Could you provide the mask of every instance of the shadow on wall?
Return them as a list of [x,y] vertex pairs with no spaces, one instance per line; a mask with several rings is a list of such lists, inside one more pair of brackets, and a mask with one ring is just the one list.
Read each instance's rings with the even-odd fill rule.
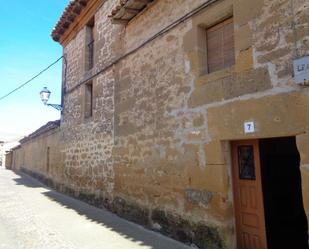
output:
[[30,188],[47,188],[47,192],[41,193],[44,195],[52,201],[53,201],[68,209],[72,209],[92,222],[99,224],[115,232],[125,238],[131,241],[138,242],[142,246],[146,246],[150,249],[188,249],[192,247],[190,247],[159,234],[151,231],[146,232],[146,229],[141,226],[135,224],[120,218],[116,214],[111,213],[104,209],[100,209],[89,205],[85,203],[65,195],[59,193],[53,190],[48,188],[42,184],[38,181],[22,173],[16,173],[21,177],[13,179],[17,185],[23,185]]

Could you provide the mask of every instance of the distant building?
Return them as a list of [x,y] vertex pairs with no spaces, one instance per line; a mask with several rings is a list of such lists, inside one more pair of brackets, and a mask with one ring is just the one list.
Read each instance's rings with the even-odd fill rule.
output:
[[4,148],[4,142],[2,141],[0,141],[0,166],[3,166],[4,164],[5,158],[4,157],[5,153]]

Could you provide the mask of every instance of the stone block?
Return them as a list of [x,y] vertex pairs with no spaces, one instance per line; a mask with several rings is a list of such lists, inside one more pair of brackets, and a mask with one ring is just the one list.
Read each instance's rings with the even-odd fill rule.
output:
[[188,186],[191,186],[189,187],[195,189],[204,190],[203,189],[208,191],[213,192],[227,193],[228,189],[228,177],[227,166],[225,165],[206,165],[206,167],[202,168],[197,166],[188,168]]
[[[262,64],[265,63],[273,61],[281,58],[284,57],[289,54],[293,54],[292,53],[291,49],[286,47],[282,48],[274,49],[276,48],[272,46],[274,45],[271,45],[269,47],[265,45],[265,47],[258,49],[263,49],[263,51],[267,50],[271,50],[269,52],[257,57],[257,62]],[[277,42],[275,45],[276,46],[277,46]]]
[[249,49],[243,50],[237,55],[235,67],[235,72],[238,73],[244,71],[249,70],[253,68],[253,59],[252,48],[250,47]]
[[196,117],[193,119],[193,123],[194,127],[199,127],[203,125],[204,125],[204,119],[203,115],[200,114],[200,115]]
[[211,141],[211,142],[205,145],[206,163],[212,165],[217,165],[217,164],[221,165],[225,164],[224,149],[223,145],[221,141]]
[[[304,164],[309,164],[309,134],[307,133],[304,134],[296,136],[296,141],[298,150],[300,154],[301,160],[301,164],[306,165]],[[308,180],[309,182],[309,177]],[[309,184],[308,187],[309,189]]]
[[[248,138],[274,137],[287,136],[287,134],[295,134],[304,132],[308,123],[309,115],[305,115],[303,110],[309,107],[309,97],[296,92],[291,92],[246,100],[239,100],[220,106],[208,109],[207,116],[209,130],[209,134],[212,139],[219,140],[250,139]],[[256,126],[256,132],[252,134],[244,134],[244,122],[250,120],[254,121]]]
[[199,26],[204,28],[212,26],[219,22],[232,16],[233,14],[233,0],[226,0],[224,1],[218,1],[214,4],[211,5],[198,15],[194,16],[193,19],[193,25]]
[[252,93],[269,89],[272,87],[267,68],[252,69],[252,50],[250,49],[243,52],[240,56],[244,56],[244,60],[239,62],[236,66],[238,70],[245,70],[241,72],[237,72],[231,69],[226,69],[203,76],[198,79],[195,84],[195,88],[190,97],[188,103],[191,108],[223,100],[224,99],[229,99],[237,97],[245,94]]
[[127,124],[120,125],[116,125],[115,130],[115,135],[120,136],[120,137],[123,136],[127,136],[133,134],[135,134],[138,130],[138,128],[132,123],[125,123]]
[[187,53],[190,63],[190,70],[187,70],[195,73],[193,74],[199,75],[203,72],[205,73],[207,67],[206,60],[207,57],[205,52],[200,51],[202,50],[196,49],[196,51],[192,51]]
[[189,99],[188,103],[190,108],[192,108],[210,103],[218,101],[222,101],[223,97],[222,80],[215,80],[217,81],[210,82],[206,84],[198,86],[197,85],[195,89],[192,93]]
[[227,193],[228,189],[229,182],[228,177],[228,173],[227,166],[225,165],[207,165],[205,169],[206,181],[206,189],[210,191],[223,193]]
[[244,24],[246,25],[241,26],[237,29],[236,29],[234,33],[235,41],[235,47],[236,53],[241,51],[249,49],[252,45],[252,32],[248,24]]
[[117,156],[121,156],[128,155],[129,153],[129,148],[127,147],[115,147],[117,146],[113,147],[112,151],[112,155],[116,157]]
[[216,81],[218,81],[228,77],[231,77],[232,73],[233,71],[234,73],[234,67],[230,67],[228,68],[227,68],[210,73],[206,73],[202,75],[195,80],[195,86],[197,87],[206,84]]
[[136,104],[136,99],[134,98],[126,98],[125,100],[121,101],[118,102],[115,106],[116,110],[119,114],[123,112],[126,112],[132,109],[133,109],[133,108]]
[[266,90],[272,87],[269,74],[267,68],[261,68],[257,69],[248,70],[240,73],[234,73],[232,77],[223,79],[224,99],[229,99],[241,96],[246,94],[253,93]]
[[209,213],[217,219],[220,220],[225,221],[225,222],[233,218],[233,208],[231,204],[228,200],[227,194],[216,193],[218,194],[214,194],[211,202],[209,206]]
[[183,46],[184,50],[188,53],[192,52],[198,49],[199,39],[199,32],[198,27],[192,27],[192,29],[184,35],[183,40]]
[[260,15],[261,13],[262,8],[264,4],[264,0],[234,0],[233,9],[234,7],[234,23],[237,25],[241,25],[239,26],[246,24],[250,21],[251,21]]

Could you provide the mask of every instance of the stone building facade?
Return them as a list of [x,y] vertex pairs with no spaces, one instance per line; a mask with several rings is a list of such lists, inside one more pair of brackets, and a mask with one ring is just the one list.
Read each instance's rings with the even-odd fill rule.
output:
[[306,248],[309,211],[309,93],[309,87],[296,84],[293,77],[293,60],[309,55],[309,6],[306,0],[123,0],[73,0],[67,7],[52,33],[52,38],[63,46],[63,108],[59,136],[63,158],[60,174],[47,174],[46,169],[40,169],[56,187],[60,184],[63,191],[97,205],[106,207],[119,215],[199,248]]

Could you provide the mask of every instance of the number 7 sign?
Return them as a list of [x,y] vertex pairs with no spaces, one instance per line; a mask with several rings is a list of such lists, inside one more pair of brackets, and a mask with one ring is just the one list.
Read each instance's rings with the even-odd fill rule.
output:
[[255,125],[253,121],[249,121],[251,122],[245,122],[244,125],[244,131],[246,134],[250,133],[254,133],[255,131]]

